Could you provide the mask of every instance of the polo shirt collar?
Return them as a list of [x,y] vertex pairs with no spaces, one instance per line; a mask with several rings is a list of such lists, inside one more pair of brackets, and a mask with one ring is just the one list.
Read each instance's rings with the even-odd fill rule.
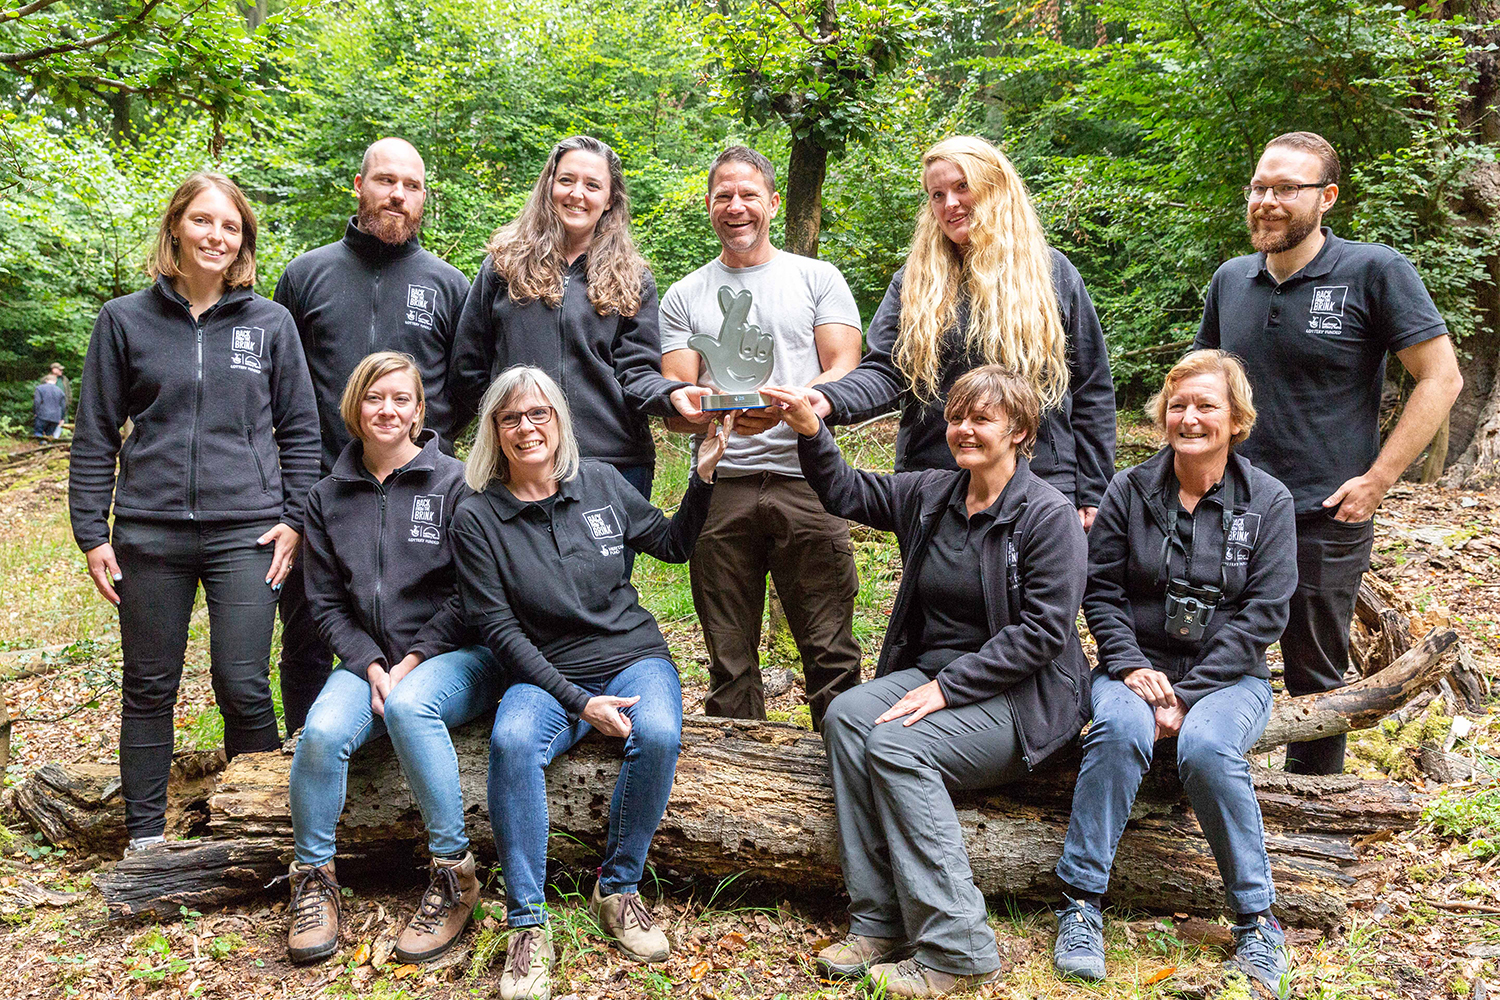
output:
[[[374,480],[363,464],[363,442],[355,437],[345,447],[336,461],[331,475],[336,479],[342,481]],[[422,449],[407,464],[393,471],[393,475],[413,470],[430,471],[435,470],[439,446],[437,434],[432,429],[426,428],[420,432],[416,442]]]
[[[533,502],[519,500],[502,482],[496,477],[482,492],[496,513],[504,521],[512,520],[526,509]],[[559,484],[558,499],[577,501],[583,498],[582,475],[576,476]]]
[[[973,516],[988,516],[998,523],[1005,523],[1015,520],[1025,508],[1031,475],[1028,458],[1018,454],[1015,471],[1004,489],[991,505]],[[947,506],[963,514],[969,520],[966,501],[970,474],[966,469],[953,482]]]
[[[1313,260],[1297,272],[1287,278],[1287,282],[1300,278],[1311,278],[1322,277],[1330,273],[1340,260],[1346,241],[1334,235],[1329,227],[1323,226],[1321,230],[1325,241],[1323,246]],[[1266,254],[1262,252],[1254,255],[1246,272],[1246,276],[1253,279],[1263,275],[1275,282],[1266,265]]]

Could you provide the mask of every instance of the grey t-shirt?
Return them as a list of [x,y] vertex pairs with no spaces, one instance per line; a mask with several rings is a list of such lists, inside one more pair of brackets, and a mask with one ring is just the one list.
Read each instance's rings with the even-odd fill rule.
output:
[[[719,287],[750,291],[753,299],[747,320],[774,338],[774,364],[768,384],[804,386],[822,373],[813,332],[818,325],[839,324],[862,328],[858,308],[842,274],[832,264],[779,250],[769,262],[746,268],[729,268],[716,258],[672,285],[659,304],[662,353],[688,348],[688,338],[694,334],[718,335],[724,316],[718,301]],[[754,436],[734,435],[718,468],[719,475],[732,476],[769,472],[801,477],[794,430],[783,424]]]

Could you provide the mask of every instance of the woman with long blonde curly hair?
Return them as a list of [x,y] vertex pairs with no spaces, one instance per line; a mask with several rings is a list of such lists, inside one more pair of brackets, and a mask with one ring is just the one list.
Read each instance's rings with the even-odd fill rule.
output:
[[522,363],[543,369],[565,390],[577,419],[580,454],[615,466],[648,499],[654,470],[654,449],[646,417],[699,412],[687,399],[701,391],[661,377],[658,295],[652,274],[631,239],[629,201],[621,160],[611,147],[597,138],[579,135],[562,140],[553,149],[518,217],[496,231],[486,246],[487,257],[473,283],[456,331],[450,382],[459,427],[472,415],[497,372]]
[[1046,410],[1030,467],[1075,503],[1086,528],[1114,470],[1115,414],[1113,386],[1102,329],[1078,272],[1062,253],[1049,247],[1023,181],[1003,153],[983,138],[957,135],[935,144],[922,158],[922,183],[927,199],[919,214],[906,264],[893,278],[868,330],[866,356],[852,373],[809,391],[815,410],[832,424],[857,422],[901,406],[895,469],[955,468],[945,437],[944,405],[950,388],[961,374],[983,364],[1003,364],[1024,375],[1036,390]]

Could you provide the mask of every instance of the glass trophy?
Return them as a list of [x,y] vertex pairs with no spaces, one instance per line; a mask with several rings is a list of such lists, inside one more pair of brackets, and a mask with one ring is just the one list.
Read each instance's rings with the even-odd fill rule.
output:
[[770,379],[774,363],[774,344],[772,336],[763,333],[758,326],[747,322],[752,302],[752,293],[747,290],[735,292],[726,286],[720,286],[717,296],[724,318],[716,338],[696,333],[689,338],[688,346],[700,354],[707,369],[710,383],[718,392],[703,397],[700,403],[702,411],[724,411],[766,407],[771,401],[756,391]]

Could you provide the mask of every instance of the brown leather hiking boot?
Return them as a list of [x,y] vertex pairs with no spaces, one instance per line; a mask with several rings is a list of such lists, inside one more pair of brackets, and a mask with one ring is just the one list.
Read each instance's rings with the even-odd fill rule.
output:
[[903,939],[873,937],[850,932],[844,941],[830,945],[817,954],[815,964],[821,976],[830,979],[842,979],[863,977],[872,965],[888,961],[905,949]]
[[551,1000],[550,974],[555,961],[555,955],[549,926],[544,924],[512,930],[507,952],[506,967],[500,979],[498,988],[501,1000]]
[[972,991],[982,985],[997,981],[1000,977],[1000,971],[974,975],[954,975],[920,964],[914,957],[898,963],[873,965],[868,972],[871,991],[878,991],[883,985],[885,997],[924,998],[945,996],[956,993]]
[[653,919],[638,893],[617,893],[602,897],[597,881],[589,905],[590,914],[596,919],[604,933],[614,939],[620,950],[628,957],[639,962],[663,962],[670,955],[670,944],[664,932],[655,927]]
[[394,950],[395,955],[404,962],[415,963],[432,959],[446,951],[460,936],[470,920],[479,895],[479,883],[475,873],[475,860],[472,852],[466,852],[462,859],[454,860],[435,858],[431,861],[432,879],[420,902],[418,909],[401,933]]
[[340,925],[339,886],[336,881],[334,862],[330,861],[318,867],[293,861],[287,876],[291,886],[291,899],[287,943],[289,960],[295,963],[309,963],[325,959],[337,951]]

